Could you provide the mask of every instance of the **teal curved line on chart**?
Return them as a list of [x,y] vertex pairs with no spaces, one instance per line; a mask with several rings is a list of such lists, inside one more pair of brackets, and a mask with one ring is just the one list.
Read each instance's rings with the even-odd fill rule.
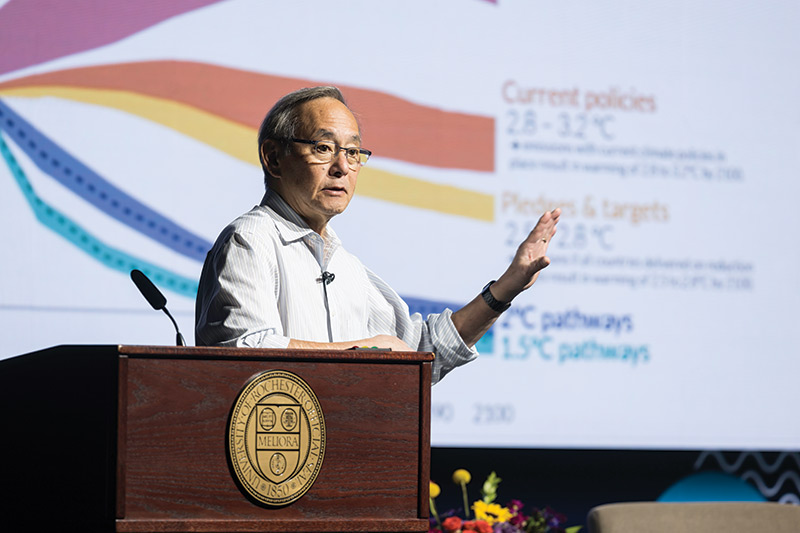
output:
[[0,99],[0,131],[5,131],[9,137],[30,160],[46,174],[99,210],[167,248],[202,263],[212,244],[132,197],[80,161],[36,128]]
[[161,287],[183,296],[195,298],[198,288],[198,282],[132,256],[104,243],[66,216],[45,202],[39,197],[22,169],[11,152],[1,133],[0,136],[0,153],[39,222],[55,232],[95,259],[111,269],[126,273],[138,268]]

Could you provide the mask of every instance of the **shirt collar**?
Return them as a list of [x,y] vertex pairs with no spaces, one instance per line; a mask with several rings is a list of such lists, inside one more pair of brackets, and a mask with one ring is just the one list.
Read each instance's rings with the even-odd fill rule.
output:
[[[293,242],[302,239],[306,240],[315,239],[317,235],[302,218],[277,192],[267,189],[260,205],[268,207],[276,213],[279,217],[273,217],[275,221],[276,227],[285,243]],[[335,249],[341,244],[337,234],[328,224],[324,231],[323,239],[326,245],[326,248]]]

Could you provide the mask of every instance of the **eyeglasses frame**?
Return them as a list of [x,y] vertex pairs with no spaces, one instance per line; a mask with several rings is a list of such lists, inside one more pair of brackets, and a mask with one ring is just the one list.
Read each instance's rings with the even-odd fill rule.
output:
[[[331,156],[331,161],[342,151],[346,151],[351,149],[354,147],[345,147],[338,145],[338,143],[326,139],[318,140],[309,140],[305,139],[291,138],[290,141],[292,142],[311,145],[316,149],[317,144],[321,142],[332,143],[336,149],[336,153]],[[362,163],[359,157],[359,166],[365,165],[372,153],[369,149],[357,148],[360,155],[366,156],[366,158]]]

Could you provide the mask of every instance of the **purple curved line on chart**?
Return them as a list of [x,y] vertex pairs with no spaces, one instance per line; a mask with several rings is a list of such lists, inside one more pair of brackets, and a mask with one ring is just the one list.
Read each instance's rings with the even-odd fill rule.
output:
[[12,71],[79,52],[85,51],[118,41],[170,18],[216,3],[222,0],[174,0],[159,2],[135,2],[127,0],[116,2],[108,0],[11,0],[0,9],[0,74]]
[[26,121],[0,100],[0,128],[8,134],[35,164],[44,172],[97,208],[124,224],[176,252],[200,262],[204,261],[206,253],[211,247],[211,243],[176,224],[122,191],[65,151]]

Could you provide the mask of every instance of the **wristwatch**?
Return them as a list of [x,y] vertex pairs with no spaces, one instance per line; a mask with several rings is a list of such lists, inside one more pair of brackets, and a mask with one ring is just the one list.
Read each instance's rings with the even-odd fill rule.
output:
[[496,312],[501,313],[507,310],[511,306],[511,302],[502,302],[496,299],[492,294],[489,288],[494,284],[496,280],[492,280],[482,289],[481,295],[484,300],[489,307]]

